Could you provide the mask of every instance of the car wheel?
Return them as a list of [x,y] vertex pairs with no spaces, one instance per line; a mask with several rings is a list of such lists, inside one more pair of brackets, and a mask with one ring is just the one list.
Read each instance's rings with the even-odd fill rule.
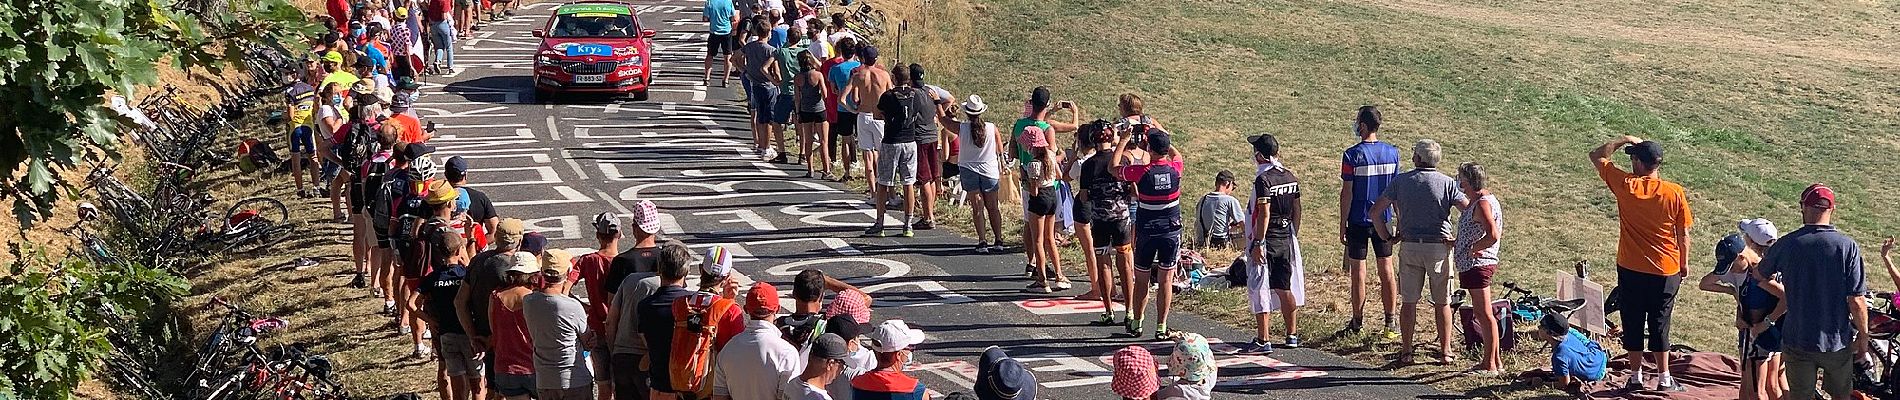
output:
[[641,90],[633,93],[632,98],[635,101],[647,101],[649,98],[649,92],[645,90]]

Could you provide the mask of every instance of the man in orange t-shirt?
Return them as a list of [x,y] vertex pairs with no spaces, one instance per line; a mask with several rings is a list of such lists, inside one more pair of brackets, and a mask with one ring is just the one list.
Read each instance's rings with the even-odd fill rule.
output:
[[[1661,372],[1656,389],[1668,392],[1678,392],[1684,390],[1669,374],[1667,354],[1670,346],[1668,335],[1674,302],[1683,277],[1687,274],[1688,232],[1693,220],[1684,189],[1680,185],[1660,179],[1658,175],[1663,152],[1660,144],[1631,136],[1625,136],[1596,148],[1589,154],[1599,175],[1616,198],[1620,233],[1617,249],[1618,285],[1622,293],[1621,323],[1623,327],[1622,342],[1633,372],[1624,388],[1646,389],[1643,369],[1644,357],[1652,357]],[[1630,156],[1632,171],[1626,172],[1612,164],[1611,154],[1619,149]]]

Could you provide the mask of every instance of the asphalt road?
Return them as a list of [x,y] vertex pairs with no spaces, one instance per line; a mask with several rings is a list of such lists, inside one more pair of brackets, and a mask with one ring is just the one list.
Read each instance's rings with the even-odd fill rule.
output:
[[[489,193],[503,216],[523,219],[550,238],[552,247],[591,251],[588,223],[596,212],[610,211],[625,215],[628,203],[641,198],[659,204],[667,235],[696,247],[724,246],[737,255],[737,269],[751,278],[776,283],[785,291],[796,271],[817,267],[874,295],[874,320],[902,319],[927,332],[930,339],[919,348],[916,374],[935,392],[968,391],[979,354],[989,345],[1001,346],[1036,372],[1044,399],[1111,399],[1109,354],[1128,345],[1147,345],[1165,361],[1167,343],[1115,336],[1121,328],[1088,326],[1098,310],[1049,295],[1025,293],[1021,255],[978,255],[968,250],[975,240],[941,230],[919,232],[915,238],[859,238],[873,215],[863,196],[834,183],[803,178],[803,166],[760,162],[751,152],[745,112],[736,90],[699,84],[705,25],[699,18],[699,0],[640,0],[643,26],[661,31],[656,41],[654,87],[649,102],[586,98],[552,105],[536,104],[530,79],[532,55],[538,41],[529,31],[544,24],[555,3],[538,3],[458,44],[456,59],[463,72],[428,79],[418,109],[425,119],[439,123],[438,156],[460,155],[471,161],[471,185]],[[1440,397],[1435,390],[1323,352],[1301,348],[1263,356],[1220,356],[1219,399],[1305,398],[1347,399]],[[1249,335],[1196,316],[1177,314],[1170,327],[1200,333],[1214,340],[1244,341]],[[1216,343],[1216,353],[1229,347]]]

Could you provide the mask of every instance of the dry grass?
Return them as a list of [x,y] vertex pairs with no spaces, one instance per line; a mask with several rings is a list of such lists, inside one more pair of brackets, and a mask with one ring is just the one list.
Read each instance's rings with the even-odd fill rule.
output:
[[[1698,217],[1691,271],[1703,273],[1711,262],[1705,250],[1740,218],[1769,217],[1787,230],[1800,224],[1791,201],[1808,182],[1825,181],[1843,193],[1839,226],[1865,243],[1887,235],[1894,226],[1878,217],[1895,213],[1900,195],[1881,180],[1896,164],[1891,102],[1883,100],[1894,86],[1881,78],[1895,67],[1887,41],[1896,10],[1883,2],[1797,3],[1772,0],[1615,3],[1456,1],[1185,1],[1181,2],[984,0],[970,6],[972,30],[956,32],[980,41],[940,46],[926,39],[920,52],[941,62],[933,80],[957,93],[980,93],[993,104],[1010,105],[1037,84],[1054,88],[1058,98],[1076,100],[1095,117],[1107,117],[1116,93],[1133,92],[1148,98],[1148,109],[1172,129],[1190,159],[1189,194],[1205,192],[1218,169],[1244,171],[1250,167],[1242,136],[1267,131],[1281,136],[1288,162],[1308,185],[1306,252],[1312,287],[1344,287],[1335,234],[1338,153],[1353,142],[1347,127],[1353,107],[1380,104],[1389,122],[1385,141],[1402,144],[1428,137],[1444,142],[1448,162],[1484,162],[1494,172],[1507,219],[1504,280],[1521,282],[1549,294],[1550,276],[1578,260],[1591,261],[1598,281],[1609,285],[1616,233],[1613,203],[1584,159],[1588,149],[1615,135],[1634,134],[1667,143],[1671,162],[1663,175],[1687,186]],[[1721,351],[1733,346],[1726,297],[1694,291],[1679,301],[1676,339],[1701,349]],[[1493,381],[1446,379],[1446,367],[1406,367],[1395,371],[1471,395],[1513,398],[1544,394]],[[1351,307],[1331,292],[1314,295],[1304,330],[1310,338],[1338,329]],[[1396,346],[1360,336],[1321,342],[1323,347],[1378,366]],[[1246,327],[1237,296],[1216,294],[1190,300],[1204,313]],[[1877,269],[1869,278],[1875,288],[1888,288],[1886,275]],[[1533,358],[1520,358],[1513,367],[1535,366]]]

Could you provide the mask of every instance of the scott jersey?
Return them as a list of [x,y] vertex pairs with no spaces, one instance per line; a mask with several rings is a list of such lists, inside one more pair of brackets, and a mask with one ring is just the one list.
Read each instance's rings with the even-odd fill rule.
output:
[[[1285,238],[1292,236],[1294,223],[1299,214],[1301,205],[1300,198],[1302,194],[1300,184],[1297,178],[1290,170],[1263,165],[1253,181],[1253,205],[1266,205],[1269,214],[1266,223],[1265,237],[1278,238]],[[1249,233],[1254,232],[1255,227],[1251,226],[1253,218],[1249,218]]]
[[1181,181],[1184,170],[1182,164],[1177,160],[1159,160],[1147,165],[1126,166],[1122,168],[1123,179],[1135,183],[1136,208],[1134,226],[1137,234],[1141,236],[1162,236],[1179,234],[1182,228],[1180,209],[1178,200],[1181,192]]

